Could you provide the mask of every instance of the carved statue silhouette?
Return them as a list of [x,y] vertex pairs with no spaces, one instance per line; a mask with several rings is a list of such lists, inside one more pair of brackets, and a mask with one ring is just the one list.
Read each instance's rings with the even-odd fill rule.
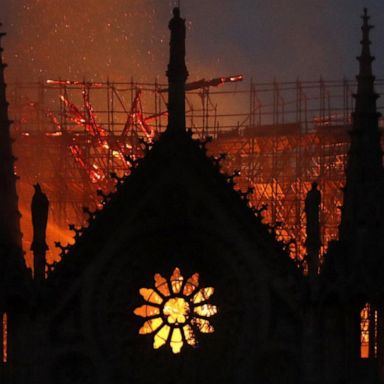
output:
[[321,202],[321,193],[317,188],[318,184],[313,181],[311,190],[307,194],[305,201],[305,211],[307,222],[306,226],[307,236],[307,241],[307,245],[316,246],[320,246],[320,233],[319,210]]
[[313,182],[311,190],[307,194],[305,201],[306,227],[306,233],[307,237],[305,245],[306,245],[307,251],[306,259],[308,264],[308,272],[309,276],[313,278],[318,274],[320,262],[319,256],[321,243],[320,230],[320,224],[319,215],[321,200],[321,194],[317,187],[318,186],[316,182]]
[[31,208],[32,215],[33,233],[33,240],[31,250],[35,251],[40,250],[43,246],[47,250],[48,248],[46,244],[46,230],[48,218],[48,214],[49,202],[47,196],[43,193],[39,184],[34,185],[35,191],[34,195],[32,199]]

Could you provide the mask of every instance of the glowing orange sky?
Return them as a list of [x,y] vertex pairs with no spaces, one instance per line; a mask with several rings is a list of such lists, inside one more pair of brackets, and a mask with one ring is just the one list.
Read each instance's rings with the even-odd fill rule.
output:
[[[116,79],[127,78],[135,74],[151,74],[151,81],[156,75],[159,68],[154,57],[165,60],[166,28],[161,28],[157,25],[159,17],[152,2],[111,0],[107,1],[84,0],[79,2],[71,2],[60,0],[36,0],[34,1],[25,1],[10,5],[12,12],[10,27],[5,23],[5,29],[9,30],[7,45],[11,48],[6,52],[12,56],[7,60],[11,65],[8,72],[11,79],[17,76],[18,79],[28,80],[51,77],[100,79],[104,80],[108,77]],[[161,65],[162,73],[165,65]]]
[[[356,74],[357,66],[354,58],[359,52],[361,13],[363,6],[368,6],[377,27],[373,33],[373,50],[380,63],[384,62],[381,56],[384,51],[384,31],[379,24],[384,15],[384,2],[376,0],[354,0],[352,7],[350,0],[324,0],[320,1],[294,0],[290,2],[283,0],[242,0],[241,5],[236,0],[183,0],[182,5],[182,15],[187,18],[187,62],[191,81],[204,77],[208,79],[224,75],[243,73],[247,82],[252,77],[257,81],[277,77],[291,80],[297,77],[316,79],[322,74],[327,78],[340,78],[345,75],[351,78]],[[168,59],[168,44],[169,34],[167,23],[171,16],[171,9],[178,2],[173,0],[84,0],[80,1],[56,0],[2,0],[2,13],[3,29],[9,33],[4,42],[8,82],[23,81],[33,81],[50,78],[127,81],[133,77],[139,81],[153,82],[155,78],[165,82],[164,75]],[[21,207],[24,215],[24,223],[28,221],[28,204]],[[53,237],[57,229],[48,227]],[[377,76],[384,66],[377,65]],[[24,228],[26,233],[25,240],[30,236]]]

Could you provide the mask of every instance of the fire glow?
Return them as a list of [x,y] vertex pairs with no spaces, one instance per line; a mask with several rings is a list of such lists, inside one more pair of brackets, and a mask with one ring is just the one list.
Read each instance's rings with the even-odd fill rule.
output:
[[[150,146],[167,126],[166,97],[161,84],[124,83],[59,80],[51,80],[35,90],[47,95],[45,104],[29,100],[13,111],[16,116],[14,127],[16,141],[17,173],[21,178],[18,191],[23,208],[30,204],[28,188],[37,181],[41,184],[51,202],[50,224],[58,225],[63,233],[70,234],[67,224],[86,225],[82,207],[87,207],[92,210],[101,207],[96,191],[101,189],[105,195],[112,191],[116,182],[111,173],[120,177],[130,173],[130,167],[145,153],[145,146]],[[333,207],[342,205],[342,193],[339,189],[344,183],[344,167],[348,146],[347,129],[342,129],[351,120],[339,121],[341,116],[349,116],[347,111],[336,118],[320,109],[305,118],[309,125],[308,132],[303,132],[303,123],[263,124],[261,118],[280,120],[280,111],[269,115],[268,105],[260,100],[253,111],[241,115],[245,122],[242,126],[235,127],[236,114],[219,114],[209,109],[219,100],[220,109],[229,110],[228,99],[237,94],[228,83],[228,89],[213,96],[205,88],[186,92],[186,113],[187,125],[193,129],[194,137],[205,141],[207,134],[216,138],[208,146],[209,154],[216,156],[227,152],[227,158],[221,163],[223,171],[230,175],[240,169],[240,175],[234,178],[234,187],[245,192],[250,186],[254,190],[249,196],[250,204],[258,210],[267,205],[263,213],[266,224],[283,223],[276,231],[280,241],[291,242],[289,246],[292,257],[300,260],[305,254],[305,218],[303,214],[303,201],[312,181],[317,179],[322,193],[323,253],[329,240],[336,239],[340,212]],[[26,250],[30,247],[29,229],[23,228]],[[59,251],[52,247],[48,258],[57,260]],[[271,90],[276,97],[283,94],[274,83]],[[300,116],[304,111],[285,110],[287,117],[293,113]],[[258,94],[251,90],[249,97],[251,102],[256,100]],[[224,118],[231,121],[225,125],[220,124]],[[53,239],[48,235],[50,244],[62,237]],[[245,90],[239,90],[238,98],[243,96]],[[256,108],[264,108],[268,111],[265,118],[263,110]],[[33,150],[44,146],[45,151]],[[263,84],[264,90],[268,91],[268,84]],[[238,79],[241,75],[227,77]],[[328,120],[338,125],[330,126]],[[27,220],[22,217],[23,227]],[[319,83],[319,87],[325,87],[324,83]],[[312,90],[304,88],[307,94]],[[202,104],[202,109],[196,109]]]
[[7,363],[8,361],[8,318],[7,313],[3,313],[2,318],[2,361],[3,363]]

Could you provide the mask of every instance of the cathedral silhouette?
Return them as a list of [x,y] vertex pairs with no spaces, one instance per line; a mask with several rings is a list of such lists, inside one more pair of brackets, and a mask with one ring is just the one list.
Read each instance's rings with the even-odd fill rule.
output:
[[46,230],[49,201],[37,183],[32,201],[34,277],[24,263],[14,168],[4,73],[5,65],[0,57],[0,305],[3,362],[0,366],[0,383],[11,384],[91,384],[294,383],[384,383],[384,175],[379,123],[369,38],[369,17],[364,9],[358,80],[346,174],[339,239],[330,243],[323,262],[319,264],[320,240],[319,215],[321,192],[314,182],[305,202],[307,237],[306,273],[297,267],[275,235],[273,228],[263,223],[261,212],[249,206],[247,195],[234,189],[233,175],[222,173],[220,159],[207,156],[206,143],[193,139],[185,121],[185,85],[188,73],[185,63],[185,23],[176,7],[169,25],[171,33],[168,73],[168,128],[148,150],[143,158],[133,162],[130,175],[117,180],[116,192],[103,196],[103,208],[94,212],[87,210],[88,226],[75,229],[75,244],[62,248],[62,260],[46,275]]

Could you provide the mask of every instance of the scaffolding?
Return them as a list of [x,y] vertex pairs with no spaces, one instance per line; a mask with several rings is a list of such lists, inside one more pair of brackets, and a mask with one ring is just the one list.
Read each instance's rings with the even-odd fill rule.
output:
[[[356,84],[354,80],[330,81],[325,80],[263,83],[250,82],[249,87],[230,84],[219,89],[213,87],[237,77],[223,77],[207,81],[196,82],[187,90],[186,111],[187,125],[191,128],[196,138],[204,139],[208,136],[214,138],[209,147],[212,156],[227,152],[227,158],[221,163],[228,174],[238,170],[237,186],[243,190],[254,188],[250,198],[252,205],[259,209],[266,205],[265,221],[276,226],[279,238],[290,244],[292,257],[300,261],[305,253],[305,229],[304,200],[312,182],[317,181],[322,193],[321,218],[323,253],[329,240],[336,239],[342,201],[342,187],[344,183],[344,170],[349,144],[348,130],[351,126],[352,97]],[[155,83],[137,83],[132,80],[126,83],[50,80],[35,84],[14,84],[10,86],[10,110],[14,123],[15,147],[18,158],[17,172],[21,177],[22,185],[31,185],[39,182],[47,193],[51,203],[51,219],[59,230],[64,231],[70,222],[80,226],[84,220],[83,206],[95,210],[99,204],[97,192],[100,188],[106,193],[114,188],[113,173],[118,176],[129,173],[130,163],[143,154],[143,145],[154,141],[167,126],[166,85]],[[29,196],[21,187],[20,192],[21,203],[29,207]],[[384,81],[378,79],[376,83],[377,93],[382,93]]]

